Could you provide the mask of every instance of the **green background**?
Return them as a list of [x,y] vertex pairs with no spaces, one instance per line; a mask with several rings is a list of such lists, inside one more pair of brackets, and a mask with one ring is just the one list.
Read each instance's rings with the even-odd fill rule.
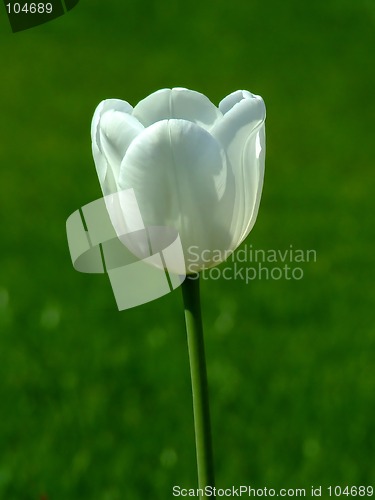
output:
[[313,2],[264,0],[114,1],[82,0],[70,13],[45,25],[12,35],[3,5],[0,10],[0,230],[0,499],[172,499],[172,486],[196,487],[196,471],[190,381],[180,291],[132,310],[118,312],[107,276],[76,273],[72,267],[65,235],[65,219],[79,207],[101,196],[91,153],[89,130],[94,107],[104,98],[120,97],[134,104],[157,88],[182,86],[204,92],[216,104],[229,93],[242,87],[264,96],[267,107],[267,155],[265,184],[258,221],[246,243],[258,249],[316,249],[318,262],[303,263],[303,280],[202,281],[202,294],[218,487],[247,484],[260,488],[289,488],[336,485],[375,485],[374,226],[375,2],[368,0],[330,0]]

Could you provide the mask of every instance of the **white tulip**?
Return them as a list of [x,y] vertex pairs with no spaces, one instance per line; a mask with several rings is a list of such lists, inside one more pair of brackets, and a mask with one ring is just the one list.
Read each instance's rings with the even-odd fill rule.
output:
[[[184,253],[187,274],[217,265],[239,246],[255,224],[261,196],[264,174],[265,146],[265,106],[262,98],[247,91],[237,91],[224,98],[217,108],[201,93],[181,88],[159,90],[144,99],[134,107],[122,100],[110,99],[102,101],[96,109],[92,123],[92,140],[93,154],[99,179],[103,193],[107,195],[131,188],[134,192],[145,226],[161,226],[178,230]],[[126,206],[118,205],[117,210],[124,212],[116,216],[131,218],[131,212],[126,214]]]

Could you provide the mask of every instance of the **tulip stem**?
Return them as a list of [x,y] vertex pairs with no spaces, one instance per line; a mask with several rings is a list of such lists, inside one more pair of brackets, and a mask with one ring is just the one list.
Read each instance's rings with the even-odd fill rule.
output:
[[[206,498],[204,492],[206,486],[214,488],[214,472],[209,407],[207,375],[206,367],[202,321],[200,301],[199,274],[189,277],[188,275],[182,285],[182,289],[184,306],[190,365],[192,389],[195,435],[198,476],[198,485],[202,492],[199,499]],[[210,498],[217,498],[210,494]]]

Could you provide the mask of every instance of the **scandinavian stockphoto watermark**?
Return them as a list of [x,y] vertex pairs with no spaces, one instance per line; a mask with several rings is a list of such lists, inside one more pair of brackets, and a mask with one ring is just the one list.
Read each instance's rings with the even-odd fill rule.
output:
[[201,270],[201,278],[206,279],[217,280],[222,279],[227,280],[239,280],[243,281],[247,284],[255,280],[268,280],[277,281],[283,279],[288,280],[301,280],[304,276],[304,268],[306,264],[315,263],[317,260],[317,252],[313,249],[307,249],[295,248],[293,244],[289,244],[288,248],[280,249],[266,249],[254,248],[252,244],[246,245],[234,252],[231,251],[207,250],[200,252],[197,246],[192,246],[188,248],[186,259],[188,266],[188,272],[193,273],[197,267],[198,263],[220,263],[225,261],[226,266],[214,267]]
[[317,260],[316,250],[305,250],[297,248],[292,244],[283,249],[259,249],[247,244],[236,251],[205,249],[195,246],[184,247],[177,230],[171,227],[146,225],[133,189],[126,189],[91,202],[73,213],[67,220],[67,237],[73,265],[76,270],[87,273],[104,273],[108,275],[119,311],[149,302],[169,293],[180,286],[187,276],[193,280],[199,270],[202,279],[242,280],[247,284],[255,280],[301,280],[304,276],[304,266]]

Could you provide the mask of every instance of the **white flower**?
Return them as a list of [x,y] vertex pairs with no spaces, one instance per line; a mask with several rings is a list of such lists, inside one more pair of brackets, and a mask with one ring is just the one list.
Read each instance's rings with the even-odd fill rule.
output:
[[[256,220],[263,185],[265,150],[265,106],[262,98],[247,91],[237,91],[224,98],[217,109],[204,94],[181,88],[159,90],[144,99],[134,107],[122,100],[110,99],[102,101],[96,109],[92,123],[92,144],[95,163],[102,191],[106,195],[133,188],[145,226],[158,226],[171,227],[178,231],[184,252],[187,273],[194,272],[217,265],[239,246],[252,229]],[[125,206],[118,205],[117,210],[122,211],[121,218],[131,219],[131,210],[127,215]]]

